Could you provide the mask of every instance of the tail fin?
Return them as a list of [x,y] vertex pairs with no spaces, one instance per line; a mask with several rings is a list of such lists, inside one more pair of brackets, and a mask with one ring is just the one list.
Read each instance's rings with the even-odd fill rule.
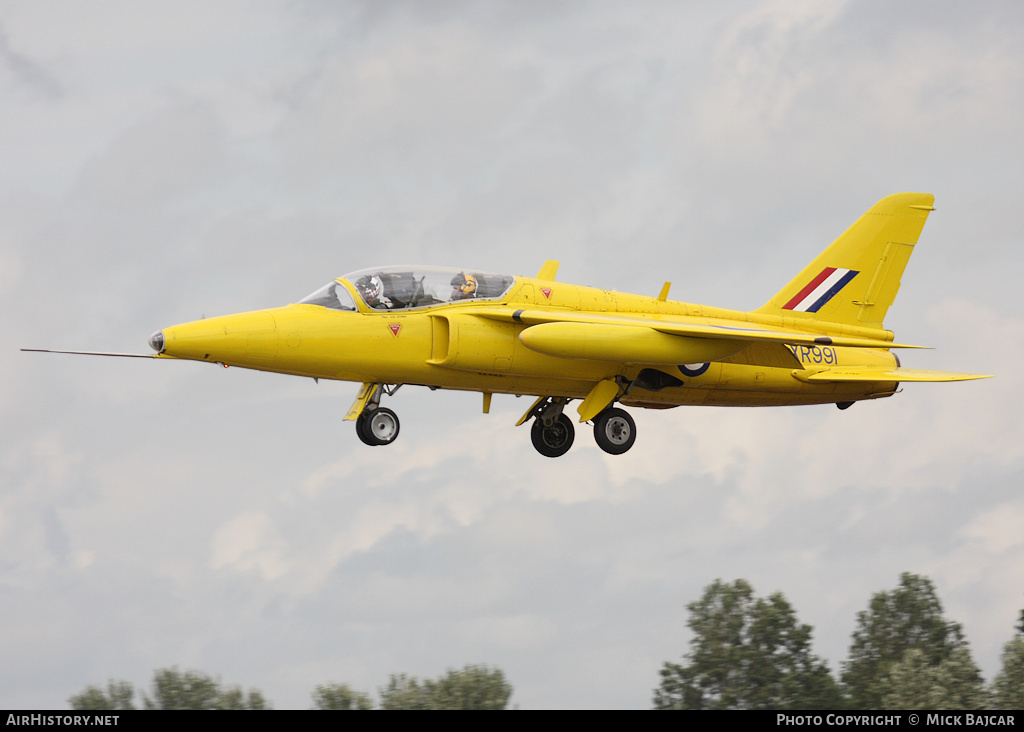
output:
[[882,199],[863,215],[796,277],[757,312],[763,314],[785,315],[882,329],[882,322],[898,291],[900,279],[934,202],[934,195],[921,193],[899,193]]

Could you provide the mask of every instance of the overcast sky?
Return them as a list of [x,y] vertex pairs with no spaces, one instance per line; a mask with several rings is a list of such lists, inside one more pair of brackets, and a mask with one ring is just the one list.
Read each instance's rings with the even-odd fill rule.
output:
[[[648,708],[660,667],[687,651],[686,608],[712,580],[746,578],[760,595],[783,591],[835,673],[846,656],[857,612],[907,570],[932,578],[950,618],[961,622],[987,681],[1024,603],[1024,380],[1024,319],[1018,274],[1024,264],[1024,5],[1018,2],[784,0],[715,2],[88,2],[0,2],[0,292],[5,349],[0,354],[0,708],[66,708],[68,696],[113,677],[146,686],[157,667],[195,668],[261,691],[279,708],[307,708],[315,685],[335,680],[374,694],[392,672],[431,677],[472,662],[502,667],[520,708]],[[655,295],[667,278],[674,299],[740,309],[756,309],[877,200],[896,191],[934,192],[937,201],[886,321],[900,341],[937,347],[901,354],[904,366],[997,374],[991,381],[909,385],[895,398],[836,408],[632,410],[640,436],[628,455],[605,456],[582,427],[571,452],[557,461],[538,456],[517,420],[529,400],[498,396],[485,416],[478,395],[405,388],[387,403],[402,417],[401,437],[390,448],[366,448],[342,419],[358,387],[191,363],[20,354],[20,346],[143,352],[151,332],[186,320],[294,302],[342,273],[378,264],[425,263],[534,275],[545,259],[561,259],[560,280]]]

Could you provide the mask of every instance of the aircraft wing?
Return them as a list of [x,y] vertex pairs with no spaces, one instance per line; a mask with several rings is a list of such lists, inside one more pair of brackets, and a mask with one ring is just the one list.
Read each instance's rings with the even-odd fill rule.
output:
[[802,381],[809,382],[876,382],[885,381],[908,382],[948,382],[990,378],[992,375],[985,375],[904,368],[838,367],[820,371],[803,373],[795,372],[794,376]]
[[581,337],[586,337],[588,325],[628,326],[673,336],[732,341],[745,343],[765,342],[812,347],[823,346],[866,348],[925,348],[921,346],[894,343],[888,340],[807,332],[769,326],[738,320],[695,318],[684,316],[654,316],[647,318],[579,312],[559,312],[504,308],[480,308],[469,311],[476,316],[537,326],[551,324],[569,324],[585,326],[577,329],[561,328],[563,336],[570,337],[574,331]]

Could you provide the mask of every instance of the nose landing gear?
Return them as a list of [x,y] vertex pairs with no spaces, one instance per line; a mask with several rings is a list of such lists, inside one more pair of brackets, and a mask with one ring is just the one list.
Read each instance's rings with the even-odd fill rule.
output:
[[400,429],[400,423],[396,414],[388,408],[379,407],[370,411],[364,411],[356,421],[356,431],[361,441],[368,445],[375,446],[391,444],[397,437]]
[[360,409],[355,421],[356,433],[360,440],[365,444],[372,446],[389,445],[396,439],[400,430],[400,422],[394,411],[379,405],[382,394],[393,395],[401,385],[397,385],[389,389],[386,384],[369,384],[364,386],[352,409]]

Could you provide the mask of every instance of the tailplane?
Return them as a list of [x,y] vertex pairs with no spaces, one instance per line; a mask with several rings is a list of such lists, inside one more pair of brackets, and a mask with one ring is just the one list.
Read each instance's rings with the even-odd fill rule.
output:
[[933,209],[934,195],[921,193],[899,193],[884,198],[863,215],[796,277],[757,312],[763,314],[783,315],[881,329],[883,320],[899,289],[901,277],[929,213]]

